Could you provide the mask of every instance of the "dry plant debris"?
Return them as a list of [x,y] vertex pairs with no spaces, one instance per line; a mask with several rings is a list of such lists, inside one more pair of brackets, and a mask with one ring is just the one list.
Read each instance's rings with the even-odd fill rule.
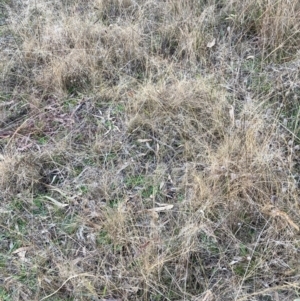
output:
[[1,0],[0,6],[0,300],[11,301],[27,300],[170,301],[243,301],[299,300],[300,291],[300,219],[299,192],[300,170],[299,83],[300,5],[298,0],[256,1],[179,0],[169,1],[147,0],[76,0],[72,1],[44,0]]

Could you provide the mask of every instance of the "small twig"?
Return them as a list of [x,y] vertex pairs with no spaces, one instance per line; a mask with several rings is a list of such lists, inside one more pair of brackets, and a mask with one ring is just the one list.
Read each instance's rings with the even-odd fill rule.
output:
[[81,109],[81,107],[85,104],[86,100],[82,100],[76,107],[73,111],[71,115],[71,118],[73,118],[76,112]]
[[27,119],[18,127],[10,138],[6,146],[7,147],[8,147],[12,140],[16,135],[22,128],[26,123],[29,119]]
[[82,276],[91,277],[95,277],[95,276],[90,274],[84,273],[76,275],[70,277],[66,280],[63,283],[58,289],[51,294],[46,296],[39,300],[41,301],[45,300],[54,295],[70,280],[74,278]]
[[0,104],[0,108],[2,108],[10,105],[14,103],[13,99],[12,101],[1,103]]
[[157,142],[157,143],[165,146],[175,152],[177,151],[173,148],[173,147],[168,145],[168,144],[162,142],[153,136],[150,137]]

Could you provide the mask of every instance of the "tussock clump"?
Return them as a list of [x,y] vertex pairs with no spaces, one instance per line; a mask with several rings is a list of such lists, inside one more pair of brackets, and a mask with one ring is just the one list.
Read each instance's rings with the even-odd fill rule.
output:
[[38,183],[41,178],[41,166],[37,162],[36,157],[23,155],[4,155],[0,163],[1,175],[1,191],[11,193],[26,188],[28,188],[33,185]]
[[242,3],[239,1],[235,1],[225,6],[225,11],[228,15],[227,19],[231,21],[229,24],[233,24],[235,30],[240,38],[241,39],[257,39],[257,45],[261,50],[261,54],[265,57],[271,57],[281,60],[290,60],[297,51],[296,42],[297,44],[299,29],[299,24],[296,20],[299,18],[300,10],[299,3],[296,1],[287,2],[282,0],[276,2],[260,1],[255,2],[251,1],[247,1]]
[[142,34],[138,25],[129,20],[125,22],[127,26],[116,24],[106,24],[98,21],[97,9],[93,10],[94,13],[83,20],[81,16],[81,9],[75,7],[73,12],[68,12],[62,7],[58,8],[54,3],[48,3],[46,7],[37,7],[30,3],[26,11],[22,11],[23,17],[21,27],[17,18],[13,14],[11,18],[12,26],[16,35],[21,39],[16,60],[16,67],[34,71],[30,72],[33,82],[38,84],[37,89],[52,93],[69,93],[78,92],[98,86],[105,80],[113,84],[118,82],[122,73],[130,75],[141,76],[146,70],[147,57],[146,52],[143,48]]
[[219,142],[224,136],[230,125],[227,112],[225,94],[214,89],[213,85],[206,81],[201,79],[190,81],[175,81],[169,84],[149,84],[142,87],[142,91],[136,91],[136,96],[129,101],[128,112],[132,117],[128,123],[128,131],[137,139],[152,139],[155,144],[159,141],[160,152],[177,154],[177,160],[181,157],[185,159],[191,155],[191,160],[197,160],[205,150],[205,145],[204,141],[210,140],[212,145]]
[[142,36],[139,27],[129,23],[126,27],[125,23],[121,26],[117,25],[111,25],[101,37],[101,43],[106,55],[103,56],[103,60],[99,63],[102,65],[104,76],[108,76],[108,78],[115,78],[119,80],[119,75],[122,74],[133,75],[137,77],[141,76],[146,70],[147,55],[142,46]]
[[213,39],[214,35],[212,30],[215,24],[214,5],[208,6],[203,6],[198,3],[191,3],[187,4],[181,1],[177,2],[157,3],[151,2],[144,4],[142,11],[142,15],[139,21],[143,25],[147,44],[150,49],[152,54],[159,55],[170,58],[175,61],[182,60],[186,62],[189,66],[200,63],[205,64],[210,50],[205,46]]
[[101,20],[104,24],[108,24],[108,25],[115,22],[120,22],[136,18],[137,13],[139,9],[139,5],[136,1],[128,0],[107,0],[109,1],[101,0],[97,0],[99,1],[95,1],[95,7],[98,11],[99,21]]

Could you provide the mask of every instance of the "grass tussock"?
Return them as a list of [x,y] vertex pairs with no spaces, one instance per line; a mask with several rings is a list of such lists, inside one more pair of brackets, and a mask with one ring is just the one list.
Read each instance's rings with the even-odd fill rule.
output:
[[153,0],[33,1],[1,1],[0,22],[0,68],[1,72],[0,113],[0,300],[147,300],[151,301],[174,300],[204,301],[233,300],[299,300],[299,138],[299,20],[300,9],[298,1],[157,1]]

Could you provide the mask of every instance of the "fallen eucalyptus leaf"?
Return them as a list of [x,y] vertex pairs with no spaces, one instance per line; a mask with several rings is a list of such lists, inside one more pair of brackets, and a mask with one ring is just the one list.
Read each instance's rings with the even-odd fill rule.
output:
[[215,37],[211,42],[207,43],[207,47],[210,48],[212,48],[214,45],[215,47],[216,41]]
[[62,208],[69,206],[67,205],[69,204],[64,204],[59,202],[53,198],[48,196],[44,196],[45,198],[49,200],[57,206],[57,207]]
[[148,209],[148,211],[152,211],[159,212],[169,210],[173,208],[175,206],[173,205],[169,205],[161,207],[157,207],[150,209]]

